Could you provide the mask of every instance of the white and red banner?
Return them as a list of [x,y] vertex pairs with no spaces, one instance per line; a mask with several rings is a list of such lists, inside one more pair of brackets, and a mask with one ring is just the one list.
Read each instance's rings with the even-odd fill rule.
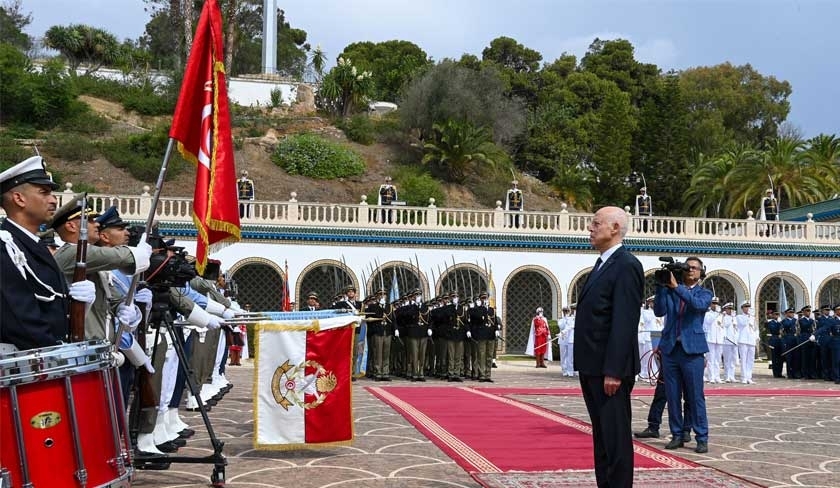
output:
[[241,238],[233,143],[225,73],[222,31],[222,18],[217,0],[206,0],[197,26],[169,136],[178,141],[178,149],[185,159],[196,164],[196,182],[193,204],[193,219],[197,229],[196,267],[200,274],[204,272],[209,253]]
[[259,322],[256,327],[257,358],[255,368],[254,448],[287,450],[308,447],[349,444],[353,437],[351,369],[354,329],[360,322],[359,316],[344,316],[326,318]]

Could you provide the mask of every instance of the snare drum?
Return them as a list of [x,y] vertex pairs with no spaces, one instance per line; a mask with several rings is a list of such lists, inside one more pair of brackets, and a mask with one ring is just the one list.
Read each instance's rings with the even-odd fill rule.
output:
[[45,487],[68,488],[91,487],[128,487],[133,476],[127,439],[122,433],[124,424],[124,410],[120,411],[118,381],[115,368],[111,364],[111,346],[107,342],[89,341],[15,352],[0,358],[0,411],[5,412],[0,418],[0,486],[41,488]]

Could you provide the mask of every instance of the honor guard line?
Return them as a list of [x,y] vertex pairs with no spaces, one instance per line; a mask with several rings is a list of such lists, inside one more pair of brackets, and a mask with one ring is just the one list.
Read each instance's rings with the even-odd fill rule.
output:
[[[304,304],[317,273],[333,275],[344,285],[357,285],[361,298],[390,283],[393,270],[401,287],[417,284],[426,300],[454,290],[465,300],[473,300],[480,290],[488,290],[504,325],[498,346],[501,353],[523,353],[533,308],[543,306],[549,319],[558,318],[562,308],[574,302],[588,275],[595,255],[588,242],[588,226],[594,214],[570,212],[563,203],[557,212],[506,211],[499,200],[495,209],[445,208],[436,206],[433,198],[425,207],[402,205],[389,207],[389,219],[380,219],[382,208],[363,196],[359,203],[315,203],[298,201],[295,191],[287,201],[249,200],[249,213],[242,217],[242,240],[209,256],[223,262],[223,271],[237,282],[239,290],[258,289],[275,296],[261,310],[280,310],[283,281],[288,279],[292,302]],[[831,300],[840,301],[840,269],[830,266],[840,254],[840,222],[816,222],[810,213],[795,221],[758,221],[750,210],[744,219],[635,216],[631,207],[625,207],[631,222],[625,243],[642,262],[650,296],[660,256],[671,256],[681,261],[692,255],[702,256],[707,267],[706,287],[712,279],[722,300],[736,302],[752,300],[759,325],[764,323],[767,311],[777,309],[779,281],[783,279],[789,302],[799,308],[808,305],[815,308]],[[161,197],[156,214],[161,233],[194,254],[196,231],[192,221],[192,198]],[[102,211],[115,204],[124,220],[142,226],[153,200],[147,187],[142,195],[87,195],[95,211]],[[265,290],[264,282],[249,282],[249,268],[264,267],[282,284],[275,290]],[[56,191],[60,206],[74,194]],[[837,219],[840,212],[826,212],[824,217]],[[283,265],[288,260],[288,277]]]

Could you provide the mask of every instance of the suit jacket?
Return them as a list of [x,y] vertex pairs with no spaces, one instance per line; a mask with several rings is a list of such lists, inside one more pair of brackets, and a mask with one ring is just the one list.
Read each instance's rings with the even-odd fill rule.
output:
[[[666,316],[666,321],[659,344],[660,350],[665,354],[670,354],[676,345],[678,322],[683,350],[689,354],[701,354],[709,351],[708,345],[703,327],[703,321],[706,311],[711,304],[712,296],[711,291],[699,285],[689,288],[681,284],[672,290],[664,286],[658,286],[655,294],[654,311],[657,317]],[[685,302],[682,312],[682,319],[680,320],[680,302]]]
[[578,297],[575,327],[574,367],[581,375],[610,376],[620,378],[632,377],[640,372],[640,363],[637,332],[640,315],[639,305],[642,301],[644,292],[644,276],[642,264],[622,245],[603,263],[596,273],[590,275]]
[[[29,349],[55,345],[59,341],[66,340],[69,329],[68,313],[69,309],[69,300],[64,296],[57,296],[51,301],[36,300],[35,295],[51,297],[52,293],[36,282],[32,276],[23,277],[7,252],[4,244],[0,243],[0,275],[2,279],[0,306],[0,342],[15,344],[20,349]],[[28,265],[39,279],[62,295],[66,294],[67,288],[66,281],[58,265],[46,247],[36,242],[9,221],[4,220],[0,229],[10,233],[15,243],[25,255]]]

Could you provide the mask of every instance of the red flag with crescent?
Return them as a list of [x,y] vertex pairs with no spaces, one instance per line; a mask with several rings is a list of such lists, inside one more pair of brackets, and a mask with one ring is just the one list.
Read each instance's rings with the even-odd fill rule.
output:
[[197,229],[196,267],[200,274],[204,272],[209,253],[233,242],[239,241],[241,236],[236,183],[236,175],[224,62],[224,46],[222,34],[222,17],[217,0],[206,0],[197,26],[169,136],[178,141],[179,152],[188,160],[196,164],[196,182],[193,203],[193,219]]

